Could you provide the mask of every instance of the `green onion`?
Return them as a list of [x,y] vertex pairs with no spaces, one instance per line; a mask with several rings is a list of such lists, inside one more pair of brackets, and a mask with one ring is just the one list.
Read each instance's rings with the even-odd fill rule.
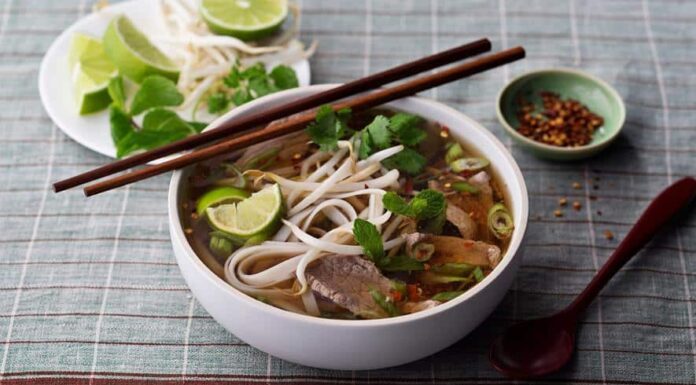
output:
[[372,297],[376,304],[380,306],[390,317],[392,317],[400,315],[400,311],[393,302],[382,293],[373,288],[369,290]]
[[473,273],[473,275],[476,280],[476,282],[481,282],[485,277],[485,276],[481,268],[477,266],[474,270]]
[[483,158],[460,158],[448,163],[450,167],[454,172],[473,171],[478,171],[488,166],[490,163],[487,159]]
[[444,292],[441,292],[433,296],[431,299],[437,301],[444,302],[449,301],[455,298],[464,293],[464,291],[448,291]]
[[407,286],[405,282],[398,280],[391,280],[391,286],[393,290],[402,294],[404,298],[405,298],[407,291]]
[[476,266],[465,263],[447,263],[439,265],[433,265],[430,270],[435,273],[446,275],[455,276],[467,276],[471,274]]
[[211,236],[209,243],[209,248],[215,255],[223,257],[224,256],[229,256],[234,250],[234,245],[230,240],[223,236],[213,233]]
[[445,284],[454,283],[458,282],[469,283],[473,282],[472,278],[468,277],[455,276],[447,275],[443,275],[432,272],[425,272],[419,275],[419,279],[422,283],[434,285],[435,284]]
[[381,259],[377,265],[380,270],[386,272],[409,271],[420,271],[425,269],[423,263],[416,260],[406,255],[397,255],[395,256]]
[[459,192],[466,192],[472,194],[477,194],[480,190],[475,186],[467,182],[459,181],[460,182],[455,182],[451,184],[451,187],[455,190]]
[[445,161],[448,165],[449,164],[458,159],[463,158],[465,154],[460,144],[458,143],[451,143],[448,147],[445,156]]
[[490,208],[488,212],[488,227],[497,239],[506,239],[511,236],[514,226],[513,220],[505,206],[501,203],[497,203]]

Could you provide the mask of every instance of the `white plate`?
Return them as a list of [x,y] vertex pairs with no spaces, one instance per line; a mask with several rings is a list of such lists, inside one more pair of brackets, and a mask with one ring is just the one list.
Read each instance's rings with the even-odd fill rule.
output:
[[[78,21],[64,31],[53,43],[45,55],[41,64],[39,76],[39,88],[42,104],[53,122],[67,135],[77,142],[94,151],[110,157],[115,158],[116,150],[111,139],[108,112],[104,111],[86,116],[80,116],[77,112],[77,108],[73,95],[67,63],[67,56],[72,35],[76,32],[81,32],[95,36],[101,36],[112,18],[119,14],[125,14],[147,35],[159,30],[163,29],[162,21],[152,17],[155,12],[156,0],[131,0],[111,6]],[[291,66],[297,74],[300,86],[307,86],[310,82],[310,68],[307,60],[303,60]]]

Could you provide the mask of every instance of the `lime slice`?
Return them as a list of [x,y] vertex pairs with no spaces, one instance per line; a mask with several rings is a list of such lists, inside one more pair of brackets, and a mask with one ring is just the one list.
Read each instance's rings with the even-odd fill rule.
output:
[[213,32],[220,34],[233,36],[243,40],[257,40],[270,35],[279,28],[287,16],[288,12],[287,0],[201,0],[201,15]]
[[280,223],[283,210],[283,199],[279,185],[275,184],[251,195],[250,197],[238,203],[226,204],[222,204],[215,207],[211,207],[206,210],[208,219],[213,227],[219,230],[235,236],[246,238],[262,235],[268,235],[276,231]]
[[105,55],[101,40],[81,33],[74,33],[68,54],[68,65],[71,72],[71,78],[79,112],[82,115],[99,111],[107,108],[111,101],[107,88],[110,79],[118,74],[116,68]]
[[199,215],[203,215],[207,208],[227,202],[227,203],[240,201],[248,198],[250,194],[245,190],[232,187],[219,187],[208,191],[198,200],[196,208]]
[[171,60],[149,41],[147,37],[133,25],[128,17],[121,15],[114,18],[110,23],[103,37],[103,44],[107,55],[120,71],[120,72],[139,84],[147,75],[162,75],[177,82],[179,70]]

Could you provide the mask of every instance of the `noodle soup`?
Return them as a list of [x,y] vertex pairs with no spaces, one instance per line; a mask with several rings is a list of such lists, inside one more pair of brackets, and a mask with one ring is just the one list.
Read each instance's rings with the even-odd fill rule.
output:
[[414,115],[388,110],[374,110],[352,115],[346,111],[333,112],[322,108],[316,121],[303,132],[261,143],[224,158],[197,165],[188,177],[180,212],[188,241],[201,259],[212,271],[238,290],[266,303],[289,311],[321,317],[347,319],[385,318],[422,311],[456,298],[485,278],[500,262],[514,229],[504,195],[487,159],[451,139],[447,128]]

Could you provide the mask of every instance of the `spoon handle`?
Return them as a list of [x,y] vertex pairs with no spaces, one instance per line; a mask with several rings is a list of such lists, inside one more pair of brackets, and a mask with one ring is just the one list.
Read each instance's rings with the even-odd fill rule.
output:
[[566,310],[570,314],[577,314],[584,311],[606,284],[625,263],[647,244],[660,229],[671,219],[685,209],[696,194],[696,178],[686,177],[676,182],[664,190],[653,200],[633,227],[592,280],[584,290]]

